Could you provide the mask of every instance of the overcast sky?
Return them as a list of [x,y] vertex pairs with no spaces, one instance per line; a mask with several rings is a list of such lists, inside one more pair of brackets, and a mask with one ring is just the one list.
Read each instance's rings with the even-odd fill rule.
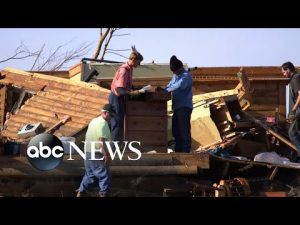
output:
[[[268,29],[264,28],[256,29],[198,28],[191,29],[185,28],[180,29],[158,28],[160,29],[146,28],[135,28],[133,29],[126,28],[119,30],[117,34],[130,34],[125,36],[118,36],[113,38],[109,47],[113,49],[128,49],[134,44],[144,57],[143,63],[149,63],[154,60],[157,63],[168,63],[171,56],[175,55],[190,67],[245,66],[279,66],[286,61],[291,61],[296,65],[300,65],[300,29]],[[0,29],[0,61],[13,55],[17,46],[22,42],[32,51],[38,51],[45,44],[44,51],[45,55],[57,48],[57,46],[66,44],[62,50],[68,50],[73,49],[83,43],[90,44],[90,52],[84,57],[91,57],[94,53],[98,37],[99,29],[95,28],[67,29],[69,28],[49,29],[14,29]],[[0,64],[0,70],[8,66],[18,69],[29,70],[33,64],[34,58],[22,60],[12,60]],[[107,54],[106,59],[109,60],[124,61],[125,59],[113,54]],[[80,61],[80,58],[71,62],[68,66],[72,66]],[[122,53],[128,56],[129,51]]]

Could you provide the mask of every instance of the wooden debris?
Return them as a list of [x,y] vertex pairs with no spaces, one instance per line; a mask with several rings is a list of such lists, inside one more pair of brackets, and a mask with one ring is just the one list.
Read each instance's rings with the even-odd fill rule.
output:
[[295,145],[293,144],[288,140],[270,128],[265,124],[249,115],[248,113],[244,112],[244,114],[247,118],[260,126],[273,135],[277,138],[282,142],[288,146],[289,146],[291,150],[292,150],[294,154],[293,153],[293,157],[294,159],[297,155],[297,149]]
[[55,124],[46,130],[45,133],[49,133],[52,132],[60,126],[64,124],[71,119],[71,116],[67,115],[65,116],[64,117],[64,118],[59,121]]

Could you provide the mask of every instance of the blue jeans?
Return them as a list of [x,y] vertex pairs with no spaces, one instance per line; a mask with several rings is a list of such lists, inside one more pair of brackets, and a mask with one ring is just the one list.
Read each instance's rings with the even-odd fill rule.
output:
[[175,151],[178,152],[184,152],[189,153],[191,149],[191,128],[190,121],[192,110],[192,109],[187,107],[183,107],[174,111],[172,119],[172,133],[176,143],[175,144]]
[[125,105],[125,97],[123,96],[117,96],[115,95],[111,92],[109,96],[109,104],[110,104],[114,107],[116,114],[111,120],[110,122],[111,126],[111,141],[118,141],[123,142],[124,136],[124,125]]
[[[87,152],[86,155],[86,160],[84,161],[85,169],[86,171],[79,188],[79,192],[86,192],[92,183],[93,184],[97,179],[99,183],[100,194],[108,194],[109,191],[111,186],[111,175],[109,167],[105,165],[103,160],[88,160],[91,158],[91,154]],[[102,154],[96,154],[97,159],[102,157]]]

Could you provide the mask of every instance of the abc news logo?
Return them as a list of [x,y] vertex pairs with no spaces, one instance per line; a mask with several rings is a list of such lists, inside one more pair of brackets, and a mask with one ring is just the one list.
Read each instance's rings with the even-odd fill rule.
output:
[[[35,136],[31,140],[28,145],[27,152],[27,156],[28,160],[33,167],[37,169],[42,171],[46,171],[51,170],[57,167],[62,162],[64,155],[64,148],[62,143],[59,138],[51,134],[44,133]],[[91,157],[87,160],[103,160],[103,158],[97,158],[95,153],[100,151],[96,149],[96,145],[100,144],[105,144],[111,159],[114,160],[116,157],[122,160],[126,148],[128,145],[129,150],[138,156],[132,159],[129,155],[127,160],[137,160],[141,158],[141,151],[133,146],[133,144],[141,144],[137,141],[128,142],[126,140],[122,152],[119,147],[118,142],[105,142],[106,143],[98,142],[91,142]],[[74,149],[85,161],[87,158],[86,152],[81,150],[75,143],[69,141],[69,147]],[[69,158],[66,160],[74,160],[72,157],[72,152],[70,149],[69,154]],[[112,150],[111,143],[115,144],[114,145],[114,150]],[[84,142],[85,146],[88,143]]]

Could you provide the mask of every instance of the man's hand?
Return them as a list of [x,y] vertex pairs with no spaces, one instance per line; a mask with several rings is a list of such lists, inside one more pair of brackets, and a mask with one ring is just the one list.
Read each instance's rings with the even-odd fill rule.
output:
[[288,117],[288,119],[292,124],[295,120],[296,116],[296,111],[293,111],[289,112]]

